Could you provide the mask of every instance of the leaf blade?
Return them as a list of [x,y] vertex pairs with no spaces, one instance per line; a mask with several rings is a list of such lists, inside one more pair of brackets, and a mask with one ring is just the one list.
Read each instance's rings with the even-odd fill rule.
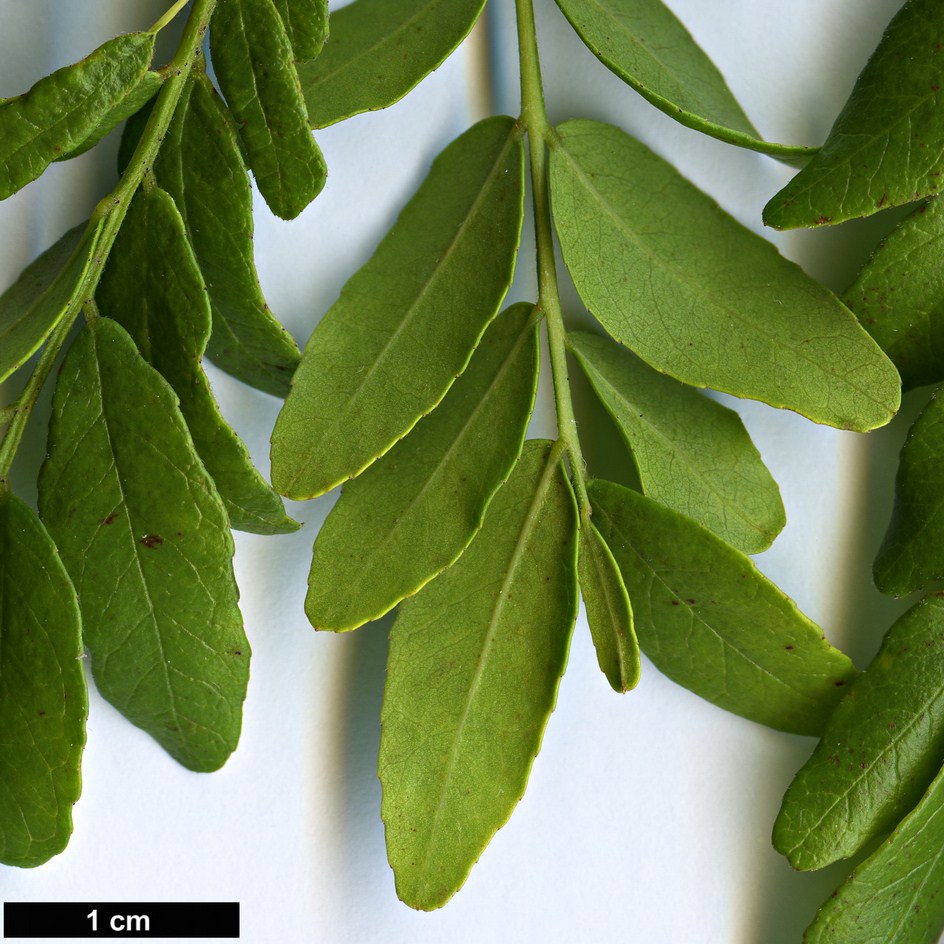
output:
[[146,361],[163,375],[177,395],[196,450],[214,482],[234,528],[264,534],[288,533],[299,526],[285,514],[283,503],[253,465],[246,446],[222,416],[200,362],[211,328],[211,313],[201,273],[188,242],[184,224],[171,196],[157,186],[139,192],[132,202],[96,294],[101,311],[121,324],[129,333]]
[[921,588],[944,575],[944,557],[940,542],[944,529],[944,517],[941,500],[944,483],[940,476],[940,451],[944,443],[944,405],[938,388],[913,424],[902,449],[895,484],[895,501],[891,521],[873,567],[873,574],[876,585],[883,593],[902,596]]
[[42,174],[48,165],[60,155],[77,151],[99,126],[102,120],[128,96],[132,94],[145,75],[153,54],[154,36],[148,33],[131,33],[109,40],[80,62],[62,68],[39,80],[28,92],[0,103],[0,200],[5,199]]
[[324,188],[327,172],[323,157],[311,133],[297,73],[291,43],[273,0],[223,0],[216,6],[211,26],[210,41],[216,78],[235,118],[259,190],[274,213],[284,219],[295,219]]
[[814,753],[796,775],[786,793],[774,827],[774,846],[798,869],[816,869],[856,854],[873,838],[888,833],[919,800],[944,761],[944,698],[941,693],[944,673],[944,599],[930,595],[893,624],[872,664],[853,684],[833,714]]
[[557,0],[558,5],[584,43],[603,64],[652,104],[676,120],[710,134],[732,130],[760,142],[760,136],[729,89],[721,73],[684,26],[660,0]]
[[[201,66],[193,71],[156,162],[155,171],[160,185],[171,194],[186,224],[187,233],[207,287],[213,318],[207,354],[215,364],[244,382],[276,396],[285,397],[300,356],[297,344],[272,314],[263,295],[254,263],[252,194],[241,155],[234,121]],[[218,193],[227,193],[227,200],[216,199]]]
[[944,237],[944,204],[937,198],[922,204],[899,224],[893,232],[880,244],[844,295],[843,300],[856,315],[865,328],[888,355],[899,371],[905,388],[944,381],[944,272],[941,262],[941,242]]
[[845,687],[856,675],[850,660],[826,642],[820,630],[753,566],[751,560],[693,522],[633,491],[598,479],[588,486],[595,522],[617,562],[634,605],[635,627],[642,649],[664,674],[720,707],[776,729],[802,734],[818,734]]
[[614,691],[623,693],[635,687],[640,677],[640,659],[638,642],[636,638],[631,604],[617,564],[609,548],[592,521],[584,521],[580,528],[578,563],[579,584],[591,633],[600,667]]
[[779,229],[830,224],[875,213],[883,208],[904,204],[938,192],[940,174],[944,171],[944,150],[941,146],[944,124],[941,119],[939,50],[944,39],[944,14],[935,0],[908,0],[892,20],[817,155],[764,208],[764,222]]
[[322,128],[358,113],[385,108],[399,100],[445,60],[469,32],[481,13],[485,0],[400,0],[395,5],[381,0],[356,0],[330,15],[330,41],[316,61],[299,64],[299,73],[312,126]]
[[521,450],[536,391],[539,350],[532,305],[520,303],[499,316],[487,330],[466,369],[437,408],[379,460],[348,485],[319,532],[315,542],[305,608],[313,627],[338,631],[352,629],[386,613],[406,597],[414,593],[457,559],[480,527],[490,501],[511,470]]
[[[507,819],[523,790],[563,671],[576,609],[576,509],[572,493],[551,443],[528,442],[515,470],[493,501],[483,529],[457,563],[404,605],[394,627],[383,708],[380,765],[388,855],[395,872],[398,895],[411,906],[428,910],[441,906],[462,884],[484,845]],[[416,762],[417,750],[428,750],[431,759],[423,766]],[[436,624],[432,648],[423,632]],[[457,613],[454,600],[464,599],[467,612]],[[493,737],[497,725],[504,731],[501,740]]]
[[652,152],[617,129],[591,121],[575,120],[558,127],[551,151],[551,187],[555,223],[566,262],[582,300],[610,334],[652,366],[684,382],[770,403],[837,427],[864,430],[887,423],[898,408],[901,387],[894,367],[841,303],[766,242],[738,224]]
[[272,478],[277,491],[292,498],[310,498],[321,494],[360,472],[410,430],[420,418],[436,406],[465,367],[478,340],[499,309],[511,281],[523,216],[523,149],[519,132],[512,118],[498,117],[480,122],[447,147],[435,161],[429,175],[367,264],[347,282],[339,298],[312,333],[272,435]]
[[224,508],[195,452],[170,387],[141,359],[129,335],[112,320],[100,318],[86,326],[66,357],[54,395],[48,455],[40,474],[40,510],[77,588],[94,678],[102,695],[190,770],[210,771],[222,766],[238,740],[247,681],[249,648],[242,626],[232,568],[233,544]]
[[91,264],[102,227],[101,222],[96,226],[80,225],[65,234],[23,271],[17,280],[0,298],[0,383],[17,370],[36,352],[56,326],[73,306],[79,288]]
[[860,864],[822,907],[804,937],[804,944],[819,944],[830,941],[841,941],[845,944],[868,944],[877,940],[885,944],[935,944],[944,926],[944,900],[939,892],[944,876],[944,773],[939,773],[923,798],[874,854]]
[[568,337],[569,346],[633,454],[645,495],[704,525],[746,553],[757,553],[769,547],[786,522],[778,487],[735,412],[683,385],[654,371],[624,349],[599,336],[584,332],[571,332]]
[[76,594],[51,539],[32,511],[12,494],[0,488],[0,634],[3,668],[0,674],[0,729],[3,733],[0,754],[0,862],[25,867],[38,866],[64,849],[72,831],[72,807],[81,793],[81,765],[88,701],[82,662],[81,624]]
[[273,0],[281,18],[292,47],[296,60],[309,60],[318,56],[322,49],[328,34],[328,0]]

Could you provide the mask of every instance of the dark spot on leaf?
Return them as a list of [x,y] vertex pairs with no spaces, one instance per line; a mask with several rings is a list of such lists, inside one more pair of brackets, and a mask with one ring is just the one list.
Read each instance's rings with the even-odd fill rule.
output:
[[936,93],[940,91],[941,87],[940,85],[935,84],[931,86],[932,91]]
[[689,598],[685,600],[688,605],[694,605],[696,604],[696,600],[691,598]]
[[154,549],[164,543],[163,538],[158,535],[146,534],[140,539],[139,543],[150,549]]
[[39,711],[38,714],[39,717],[44,717],[46,714],[46,712],[44,711]]
[[881,198],[877,202],[875,207],[879,208],[883,207],[886,203],[888,199],[887,194],[883,194]]
[[832,218],[825,215],[821,215],[813,221],[815,225],[824,225],[830,223],[832,220]]
[[103,525],[109,525],[113,523],[117,517],[117,513],[113,512],[99,522]]
[[672,606],[676,606],[680,605],[681,600],[676,599],[674,599],[670,601]]
[[237,656],[241,656],[242,655],[242,651],[240,650],[233,650],[233,654]]
[[842,687],[846,684],[844,680],[838,680],[833,684],[837,687]]
[[795,649],[795,645],[789,644],[785,646],[785,650],[789,651],[793,651]]

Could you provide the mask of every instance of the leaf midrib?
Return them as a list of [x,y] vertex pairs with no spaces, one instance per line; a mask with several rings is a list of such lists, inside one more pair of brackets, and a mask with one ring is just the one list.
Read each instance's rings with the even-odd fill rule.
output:
[[[704,483],[709,493],[719,500],[727,513],[729,509],[752,530],[763,536],[768,536],[770,531],[753,522],[743,511],[739,502],[731,502],[691,463],[686,452],[675,446],[671,439],[645,418],[645,414],[638,414],[631,409],[626,411],[639,420],[641,425],[650,431],[667,449],[673,455],[681,459],[683,467],[689,471],[695,479]],[[592,364],[587,360],[587,367],[598,378],[599,382],[612,392],[620,402],[628,407],[632,406],[631,401],[624,397],[619,389]],[[629,437],[625,437],[628,445],[632,448]],[[622,431],[622,422],[617,424]]]
[[[684,270],[671,264],[664,256],[658,253],[639,237],[615,211],[589,179],[578,163],[571,155],[564,140],[558,138],[557,150],[571,167],[574,175],[605,214],[617,224],[618,229],[625,233],[628,241],[638,248],[654,266],[662,270],[674,281],[683,287],[696,299],[704,299],[739,325],[748,327],[773,345],[783,345],[783,340],[765,331],[762,321],[749,321],[741,315],[739,309],[730,307],[715,296],[702,293],[697,288],[697,282],[685,276]],[[872,396],[871,387],[861,387],[849,379],[847,375],[831,375],[816,362],[807,357],[792,344],[787,347],[796,358],[807,362],[818,373],[832,382],[833,378],[837,377],[870,402],[877,405],[886,413],[892,412],[888,405]]]
[[380,48],[389,43],[393,42],[399,34],[406,31],[417,21],[421,21],[427,16],[430,9],[446,1],[444,0],[432,0],[403,22],[391,33],[385,34],[370,46],[363,49],[356,55],[347,59],[332,71],[321,74],[318,78],[310,83],[305,90],[313,89],[324,83],[332,81],[340,74],[349,69],[354,69],[362,59],[369,58]]
[[[732,652],[761,675],[767,677],[811,705],[818,706],[818,701],[808,693],[796,688],[750,658],[748,654],[727,640],[709,623],[689,605],[683,603],[692,620],[705,628],[722,645],[722,652]],[[676,592],[661,576],[649,562],[648,556],[638,549],[632,538],[619,528],[605,507],[595,506],[595,512],[599,511],[609,522],[611,528],[617,533],[643,564],[654,580],[672,595],[673,599],[678,597]],[[654,609],[650,591],[650,610]]]
[[[933,706],[944,698],[944,689],[937,693],[933,694],[916,708],[910,720],[900,729],[896,727],[896,733],[878,753],[864,770],[859,769],[850,783],[847,779],[841,792],[836,794],[833,802],[828,805],[819,817],[816,822],[802,831],[802,837],[784,853],[792,863],[794,853],[805,846],[807,838],[817,830],[832,813],[837,806],[859,788],[860,784],[869,777],[873,769],[887,756],[894,752],[898,745],[922,719],[923,715],[929,715]],[[848,828],[843,832],[849,832]]]
[[[437,475],[457,451],[469,429],[485,409],[488,399],[510,368],[523,344],[535,327],[531,325],[522,330],[518,338],[466,420],[453,438],[449,446],[426,478],[421,488],[414,496],[390,529],[382,538],[373,542],[365,558],[358,558],[358,576],[348,584],[348,590],[345,595],[350,598],[355,597],[354,589],[371,577],[372,563],[408,518],[413,509],[427,493]],[[415,593],[455,562],[477,533],[477,527],[449,562],[384,608],[384,613],[401,601]],[[487,505],[500,487],[500,482],[485,500],[478,519],[479,528]],[[365,618],[357,617],[359,625],[384,614],[376,613]],[[356,628],[352,625],[344,628]]]
[[132,544],[132,557],[148,607],[148,617],[154,628],[154,635],[160,656],[160,668],[175,723],[179,723],[181,717],[178,710],[176,696],[170,678],[163,640],[155,614],[156,610],[151,595],[149,585],[143,570],[137,544],[133,539],[134,529],[114,444],[114,440],[106,412],[105,403],[104,386],[98,352],[98,340],[93,331],[90,337],[92,343],[94,356],[93,361],[97,384],[99,411],[103,430],[105,434],[114,474],[114,481],[120,497],[120,506]]
[[443,778],[438,802],[429,831],[423,863],[418,875],[427,876],[430,862],[434,852],[436,834],[444,812],[450,785],[458,758],[464,728],[468,720],[477,691],[484,675],[488,654],[494,642],[509,591],[538,517],[553,476],[557,473],[558,461],[556,450],[552,446],[545,460],[545,466],[521,528],[500,589],[497,595],[480,653],[456,730],[450,755]]
[[[805,198],[811,211],[814,204],[808,195],[823,184],[819,183],[846,168],[846,192],[850,176],[847,167],[864,152],[884,141],[882,159],[883,161],[892,136],[902,124],[911,122],[911,116],[920,109],[926,106],[929,100],[941,94],[940,92],[932,92],[918,98],[913,106],[902,114],[890,125],[882,125],[886,129],[883,133],[869,136],[859,146],[848,152],[846,157],[820,170],[815,180],[811,173],[807,175],[807,183],[802,187],[797,188],[790,196],[791,205],[795,205],[797,200]],[[846,131],[840,131],[843,139],[860,138],[864,136]],[[785,205],[778,207],[785,216]],[[913,149],[909,147],[909,159]],[[838,206],[844,207],[841,199]],[[871,179],[875,179],[874,173]]]
[[[315,462],[323,442],[333,439],[337,430],[342,427],[349,433],[348,411],[364,392],[369,381],[402,333],[412,322],[426,297],[442,273],[444,267],[451,258],[493,186],[510,150],[520,140],[520,132],[516,125],[511,125],[506,140],[478,193],[446,248],[440,253],[434,266],[394,331],[374,358],[370,367],[363,375],[343,406],[335,414],[333,419],[318,441],[306,438],[307,449],[296,450],[295,472],[289,479],[290,493],[294,493],[306,472]],[[319,496],[349,479],[355,477],[409,433],[426,413],[421,413],[403,430],[370,457],[361,466],[326,485],[322,481],[317,487]],[[426,412],[430,412],[440,403],[454,382],[453,379]],[[481,330],[474,346],[465,360],[466,366],[486,328],[487,323]]]

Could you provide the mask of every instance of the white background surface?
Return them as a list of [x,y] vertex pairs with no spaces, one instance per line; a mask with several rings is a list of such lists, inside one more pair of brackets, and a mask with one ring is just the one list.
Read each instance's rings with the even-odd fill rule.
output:
[[[795,874],[770,847],[769,834],[784,788],[813,745],[812,740],[780,734],[722,712],[669,682],[646,663],[640,688],[620,698],[599,674],[583,618],[578,619],[567,675],[524,801],[487,849],[464,889],[440,912],[419,915],[397,902],[384,850],[375,767],[387,632],[383,623],[342,637],[313,633],[302,609],[312,539],[331,504],[331,498],[289,508],[306,526],[296,535],[272,538],[238,535],[236,566],[254,657],[241,746],[222,771],[208,776],[187,773],[93,693],[74,838],[65,853],[35,871],[0,867],[0,898],[9,901],[241,901],[244,941],[375,944],[506,941],[575,944],[599,941],[796,944],[820,903],[844,875],[840,867],[815,876]],[[397,106],[318,133],[331,173],[326,191],[296,222],[281,223],[259,202],[255,245],[261,279],[271,307],[301,342],[379,240],[440,149],[479,116],[489,54],[495,106],[514,115],[518,107],[512,0],[491,0],[488,28]],[[894,465],[904,424],[866,438],[818,427],[796,416],[747,402],[739,408],[781,487],[790,523],[759,565],[863,667],[901,606],[880,599],[869,583],[870,561],[887,519]],[[755,124],[770,140],[820,143],[899,0],[714,0],[671,0],[672,7],[719,66]],[[596,62],[575,37],[551,0],[537,0],[546,90],[552,121],[582,115],[619,123],[669,159],[745,224],[760,231],[760,209],[792,173],[774,161],[700,137],[656,112]],[[158,0],[0,0],[0,96],[15,95],[52,69],[79,59],[116,32],[149,27],[166,5]],[[0,284],[6,286],[37,253],[82,219],[113,185],[115,139],[100,149],[60,166],[0,206]],[[881,220],[818,232],[768,236],[829,286],[841,291],[887,224]],[[279,404],[210,368],[214,389],[263,470],[268,468],[267,441]],[[30,500],[44,445],[44,415],[39,411],[14,472],[15,490]],[[515,297],[534,297],[530,235],[521,254]],[[546,388],[535,424],[537,434],[554,431]],[[565,298],[573,316],[581,311],[572,290]]]

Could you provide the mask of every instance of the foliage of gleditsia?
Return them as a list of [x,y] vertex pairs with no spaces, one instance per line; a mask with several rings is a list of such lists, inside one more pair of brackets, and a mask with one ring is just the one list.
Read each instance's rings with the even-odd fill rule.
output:
[[[447,58],[482,15],[485,0],[355,0],[329,15],[326,0],[192,0],[170,62],[153,63],[154,38],[186,5],[174,3],[150,30],[116,38],[0,105],[0,199],[93,145],[126,118],[118,181],[81,226],[45,252],[0,299],[0,381],[18,372],[22,393],[0,413],[0,860],[34,866],[65,847],[78,794],[85,704],[78,654],[84,644],[100,691],[189,768],[215,770],[237,745],[250,656],[232,566],[232,526],[271,534],[295,526],[219,410],[201,363],[204,355],[243,382],[286,400],[272,437],[273,483],[289,497],[308,498],[346,484],[314,547],[306,608],[316,627],[349,630],[397,606],[384,701],[380,770],[388,850],[401,898],[419,908],[439,907],[453,894],[521,796],[563,672],[580,589],[602,673],[617,692],[633,688],[641,670],[636,634],[654,666],[708,700],[766,725],[825,738],[786,800],[775,841],[803,868],[852,852],[883,831],[891,835],[822,909],[807,938],[857,944],[863,926],[901,944],[932,940],[944,919],[927,888],[939,882],[941,747],[935,734],[939,600],[932,596],[893,627],[879,656],[863,677],[744,555],[768,547],[785,521],[777,488],[736,415],[693,389],[705,386],[795,410],[818,422],[861,431],[886,423],[899,407],[900,386],[939,382],[938,204],[930,201],[899,226],[844,296],[867,330],[842,303],[622,130],[580,118],[552,128],[545,108],[532,0],[516,0],[522,91],[521,115],[487,117],[446,146],[384,240],[317,325],[303,356],[268,308],[254,266],[251,174],[272,211],[287,219],[301,214],[325,184],[327,168],[310,130],[395,102]],[[777,227],[833,222],[932,194],[944,169],[939,70],[944,14],[932,0],[909,0],[890,26],[826,143],[766,211]],[[659,0],[558,0],[585,45],[626,83],[689,127],[790,162],[811,157],[813,149],[762,142],[712,62]],[[897,515],[875,570],[883,589],[902,594],[941,577],[938,400],[916,424],[902,458]],[[569,346],[631,449],[644,495],[587,476],[566,375]],[[32,411],[61,354],[37,517],[9,492],[8,476]],[[534,400],[542,318],[558,412],[558,440],[523,442]],[[527,196],[533,205],[538,266],[537,305],[507,305]],[[554,264],[554,229],[580,297],[615,341],[565,330]],[[841,759],[853,739],[858,765]]]

